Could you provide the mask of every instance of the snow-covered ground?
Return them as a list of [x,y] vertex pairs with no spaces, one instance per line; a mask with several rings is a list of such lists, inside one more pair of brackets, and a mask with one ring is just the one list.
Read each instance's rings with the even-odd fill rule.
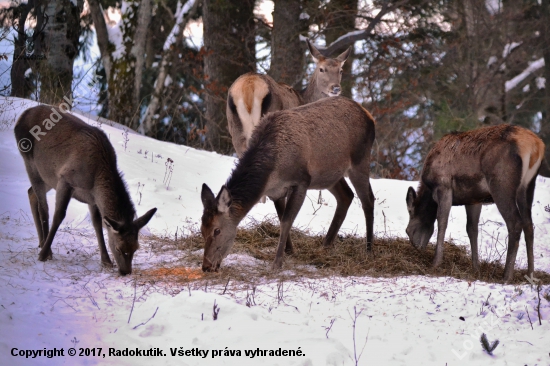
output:
[[[526,282],[522,287],[417,276],[390,278],[356,277],[302,280],[295,282],[258,282],[254,297],[256,306],[246,307],[247,291],[239,288],[210,287],[203,289],[180,288],[174,297],[155,287],[137,286],[135,275],[120,277],[116,271],[101,268],[97,244],[86,206],[75,201],[70,202],[67,216],[53,244],[54,260],[38,262],[38,241],[27,198],[28,179],[13,134],[13,125],[17,116],[35,102],[3,97],[0,101],[0,208],[0,365],[37,364],[65,364],[300,365],[355,365],[417,365],[550,365],[550,303],[541,297],[542,326],[537,323],[537,292]],[[158,211],[143,232],[169,236],[198,226],[202,212],[199,188],[206,182],[216,193],[232,171],[235,160],[229,157],[154,140],[102,122],[101,127],[108,135],[118,155],[119,169],[123,172],[139,216],[154,206]],[[404,236],[408,217],[405,202],[406,188],[417,183],[383,179],[371,179],[376,199],[375,236]],[[535,230],[535,270],[550,271],[550,180],[538,177],[533,211]],[[504,251],[508,232],[495,205],[484,207],[480,224],[480,253],[483,258],[497,259]],[[315,234],[325,232],[334,212],[336,202],[328,192],[322,192],[323,204],[317,204],[319,192],[311,191],[294,225]],[[446,235],[460,245],[467,242],[464,208],[454,207]],[[358,200],[354,200],[341,231],[364,236],[365,222]],[[135,253],[134,268],[149,268],[162,259],[151,251],[151,242],[142,239],[143,246]],[[273,204],[257,204],[248,217],[255,220],[276,216]],[[25,358],[25,350],[50,350],[63,349],[64,356]],[[480,333],[486,333],[490,341],[501,341],[492,356],[483,351],[479,343]],[[109,352],[137,350],[153,352],[154,356],[113,356]],[[526,266],[525,247],[521,245],[515,268]],[[240,256],[222,264],[236,266],[252,258]],[[166,184],[167,158],[174,160],[171,179]],[[221,309],[217,320],[213,319],[212,310],[214,303]],[[52,216],[55,196],[53,190],[48,196]],[[68,356],[69,348],[76,348],[77,356]],[[82,117],[94,126],[99,123]]]

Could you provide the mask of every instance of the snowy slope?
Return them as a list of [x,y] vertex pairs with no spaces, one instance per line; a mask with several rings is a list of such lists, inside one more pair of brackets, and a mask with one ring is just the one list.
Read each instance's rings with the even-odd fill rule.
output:
[[[0,233],[0,364],[158,364],[219,365],[263,364],[295,365],[354,365],[368,334],[366,346],[358,364],[409,365],[510,364],[549,365],[550,304],[543,298],[541,304],[542,325],[536,324],[535,291],[526,285],[519,287],[467,282],[444,278],[409,277],[392,279],[366,278],[335,278],[324,280],[306,280],[284,284],[284,302],[278,299],[277,283],[258,283],[255,298],[257,306],[245,307],[247,293],[241,289],[231,289],[222,296],[223,288],[187,289],[173,297],[155,289],[136,286],[132,276],[124,277],[100,267],[97,244],[86,206],[73,200],[53,246],[54,261],[38,262],[37,238],[27,198],[28,180],[13,134],[13,125],[17,116],[35,102],[5,98],[0,101]],[[102,123],[101,128],[107,133],[118,155],[119,169],[123,172],[139,216],[154,206],[159,210],[144,231],[166,236],[199,224],[202,211],[199,187],[206,182],[216,193],[232,171],[235,160],[229,157],[154,140]],[[373,191],[377,199],[375,209],[375,235],[404,236],[408,215],[405,205],[406,189],[418,183],[372,178]],[[63,349],[74,347],[124,348],[158,348],[167,355],[158,357],[39,357],[32,360],[11,356],[12,349]],[[535,269],[550,272],[550,214],[544,210],[550,203],[550,180],[539,177],[533,209],[535,232]],[[507,230],[495,205],[484,207],[480,223],[480,253],[483,258],[497,259],[505,248]],[[319,191],[311,191],[294,225],[314,233],[325,232],[334,213],[335,201],[328,191],[322,193],[323,204],[317,204]],[[456,207],[452,210],[447,236],[459,243],[467,243],[464,208]],[[341,231],[364,236],[365,222],[358,200],[354,200]],[[491,357],[480,349],[478,325],[492,340],[498,338],[501,343]],[[304,356],[245,356],[245,350],[299,350]],[[134,268],[150,267],[157,259],[144,244],[136,254]],[[274,206],[269,202],[255,206],[248,217],[257,220],[275,216]],[[171,356],[170,349],[176,350],[209,350],[208,356]],[[169,185],[165,183],[167,158],[174,160],[173,173]],[[525,248],[521,245],[516,266],[525,267]],[[357,319],[354,357],[353,322],[354,307],[360,314]],[[221,309],[218,320],[211,319],[214,300]],[[48,196],[52,216],[55,196],[53,190]],[[224,356],[230,350],[243,355]],[[99,126],[96,121],[81,117],[89,123]],[[532,331],[528,318],[534,322]]]

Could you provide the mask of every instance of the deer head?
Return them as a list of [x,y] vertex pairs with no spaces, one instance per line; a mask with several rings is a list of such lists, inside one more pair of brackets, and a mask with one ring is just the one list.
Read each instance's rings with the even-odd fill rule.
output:
[[157,209],[153,208],[142,216],[130,223],[124,223],[118,222],[106,216],[102,219],[108,230],[108,238],[109,246],[118,266],[119,272],[122,275],[131,274],[132,270],[132,261],[134,253],[139,247],[138,238],[139,230],[147,224],[155,213]]
[[201,197],[204,209],[202,219],[201,232],[205,241],[205,245],[202,269],[206,272],[215,271],[219,269],[221,262],[225,257],[233,245],[236,234],[237,225],[231,217],[229,209],[232,201],[229,190],[224,185],[216,198],[213,193],[207,185],[203,183]]
[[406,198],[407,207],[409,214],[409,222],[406,231],[411,243],[418,249],[425,249],[434,231],[434,224],[436,219],[437,209],[437,204],[435,207],[435,212],[433,205],[428,205],[428,201],[417,196],[416,192],[413,187],[409,187]]
[[316,64],[316,69],[312,78],[312,81],[316,82],[317,89],[319,91],[327,96],[338,96],[341,92],[341,85],[340,85],[342,74],[342,68],[344,63],[347,59],[351,51],[351,47],[334,59],[323,56],[317,48],[311,44],[309,40],[306,41],[311,54]]

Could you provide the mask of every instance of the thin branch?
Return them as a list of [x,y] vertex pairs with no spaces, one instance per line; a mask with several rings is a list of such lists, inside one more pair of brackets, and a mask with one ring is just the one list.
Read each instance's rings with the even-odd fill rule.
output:
[[146,325],[148,322],[154,318],[159,308],[160,307],[157,307],[153,315],[145,322],[143,322],[139,324],[132,328],[134,330],[140,326],[142,325]]
[[370,38],[374,29],[381,21],[385,15],[393,11],[402,5],[407,3],[409,0],[402,0],[390,6],[390,1],[385,2],[377,15],[373,18],[365,29],[360,31],[353,31],[341,36],[324,49],[318,47],[320,52],[325,55],[330,55],[346,47],[353,45],[356,41],[363,40]]
[[136,298],[136,294],[137,280],[135,280],[134,283],[134,295],[132,304],[131,311],[129,315],[128,321],[127,323],[129,324],[133,311]]

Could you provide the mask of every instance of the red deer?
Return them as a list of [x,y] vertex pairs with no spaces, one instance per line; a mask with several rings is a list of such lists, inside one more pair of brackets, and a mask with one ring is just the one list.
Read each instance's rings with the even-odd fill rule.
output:
[[273,200],[281,223],[280,234],[277,252],[273,265],[274,270],[282,267],[283,251],[291,252],[289,232],[294,220],[304,201],[308,189],[328,189],[337,199],[336,212],[323,243],[326,247],[332,244],[344,220],[354,196],[344,177],[348,175],[362,204],[366,222],[366,249],[372,251],[374,198],[369,180],[371,147],[375,138],[375,123],[373,117],[358,103],[343,97],[325,99],[293,109],[273,112],[266,115],[253,133],[249,148],[238,162],[231,175],[216,197],[207,185],[203,185],[201,195],[204,209],[202,219],[201,231],[205,241],[203,271],[216,271],[233,245],[238,224],[264,194]]
[[[106,248],[102,228],[102,221],[107,229],[110,249],[115,258],[120,274],[131,274],[133,254],[138,248],[138,231],[147,224],[156,211],[156,207],[134,220],[136,213],[125,184],[117,168],[115,151],[104,132],[87,124],[76,117],[59,109],[49,106],[41,105],[26,110],[19,118],[14,129],[16,140],[28,139],[33,145],[29,151],[21,152],[31,185],[28,192],[31,209],[39,239],[39,261],[45,261],[52,258],[51,246],[57,230],[65,217],[69,201],[74,198],[81,202],[88,204],[91,218],[98,240],[102,264],[112,268],[112,263]],[[46,194],[52,188],[56,190],[56,204],[51,229],[49,231],[49,218]]]
[[240,158],[247,148],[254,129],[258,124],[262,116],[269,112],[292,108],[332,96],[338,96],[341,91],[340,80],[341,82],[342,67],[349,55],[351,47],[334,59],[324,57],[307,39],[307,45],[316,64],[316,68],[307,87],[300,92],[287,85],[278,83],[270,76],[253,73],[248,73],[239,77],[231,86],[228,93],[226,113],[228,121],[228,125],[234,148]]
[[508,281],[512,279],[519,242],[522,230],[525,234],[528,262],[528,272],[531,276],[534,270],[533,243],[534,232],[531,215],[531,210],[537,174],[543,158],[545,148],[544,144],[533,132],[517,126],[507,125],[498,125],[460,133],[454,133],[444,136],[431,150],[428,154],[422,171],[420,184],[417,192],[410,186],[406,199],[410,220],[406,231],[414,247],[424,249],[433,233],[436,219],[438,223],[438,230],[436,248],[433,267],[439,266],[443,258],[443,245],[448,218],[451,206],[465,205],[467,217],[467,231],[471,246],[472,265],[475,271],[479,270],[478,247],[477,243],[478,225],[482,204],[495,203],[505,222],[508,230],[508,247],[503,280]]

